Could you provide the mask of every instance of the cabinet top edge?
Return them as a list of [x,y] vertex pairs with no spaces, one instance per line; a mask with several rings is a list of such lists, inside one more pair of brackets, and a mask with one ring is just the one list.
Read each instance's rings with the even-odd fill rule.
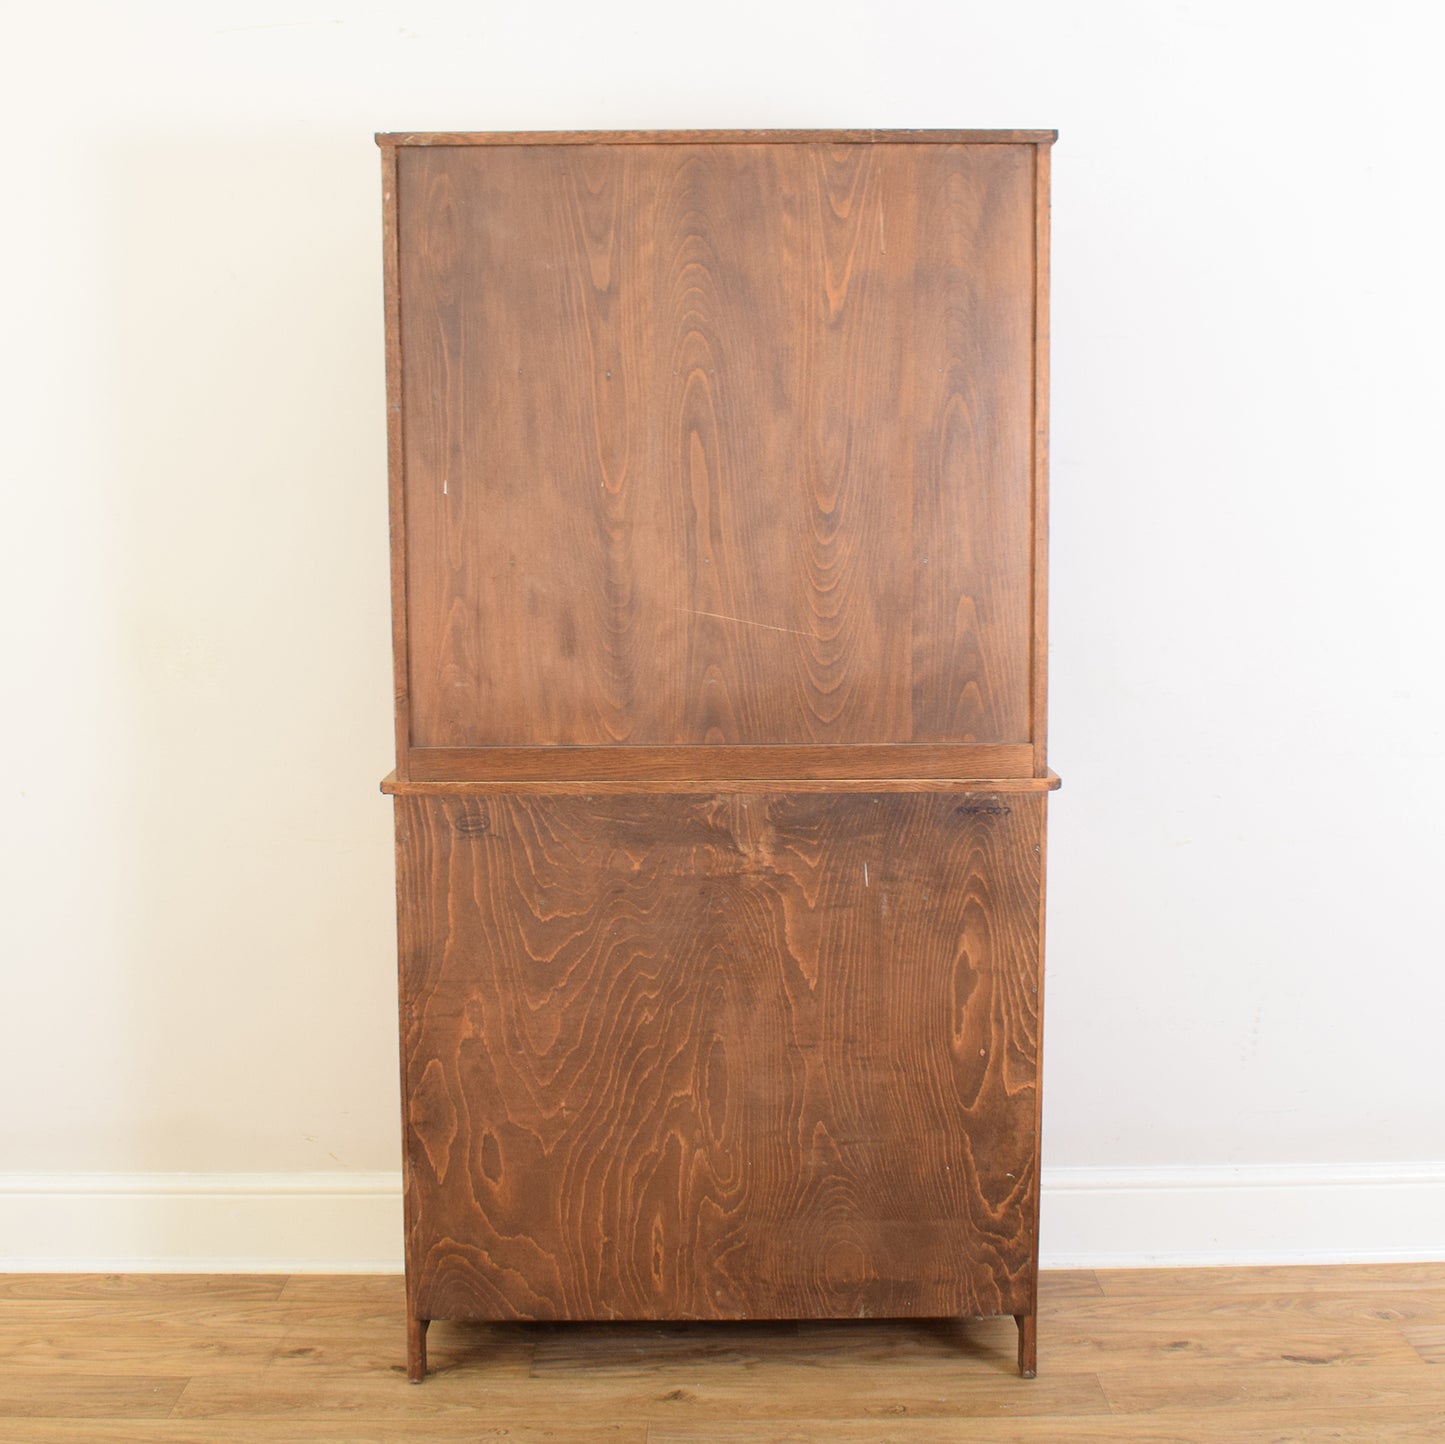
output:
[[828,144],[832,145],[888,143],[952,144],[1021,144],[1050,145],[1058,139],[1056,130],[876,130],[756,130],[564,131],[498,132],[412,132],[376,133],[375,142],[383,148],[431,146],[504,146],[602,144],[608,145],[725,144]]

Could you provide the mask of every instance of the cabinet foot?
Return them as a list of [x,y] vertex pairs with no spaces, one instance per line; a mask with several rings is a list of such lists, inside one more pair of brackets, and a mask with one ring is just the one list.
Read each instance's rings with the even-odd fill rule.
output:
[[422,1382],[427,1372],[426,1337],[429,1321],[408,1316],[407,1327],[407,1374],[409,1382],[416,1384]]
[[1037,1371],[1037,1344],[1036,1333],[1037,1317],[1036,1313],[1014,1315],[1018,1331],[1018,1367],[1021,1378],[1035,1379]]

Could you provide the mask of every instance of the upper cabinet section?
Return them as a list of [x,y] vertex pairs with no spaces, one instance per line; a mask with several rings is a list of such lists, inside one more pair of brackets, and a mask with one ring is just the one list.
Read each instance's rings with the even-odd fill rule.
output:
[[393,506],[402,776],[410,749],[979,744],[1042,767],[1042,555],[1047,133],[961,142],[857,133],[870,139],[599,138],[589,143],[500,143],[489,137],[382,137],[388,161]]

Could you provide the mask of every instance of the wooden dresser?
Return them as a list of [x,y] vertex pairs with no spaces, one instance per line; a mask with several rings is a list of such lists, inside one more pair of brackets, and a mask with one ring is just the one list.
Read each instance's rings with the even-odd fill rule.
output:
[[384,134],[383,153],[397,768],[382,786],[396,797],[409,1375],[423,1377],[428,1320],[612,1320],[1014,1315],[1023,1374],[1035,1372],[1045,800],[1045,561],[1049,131]]

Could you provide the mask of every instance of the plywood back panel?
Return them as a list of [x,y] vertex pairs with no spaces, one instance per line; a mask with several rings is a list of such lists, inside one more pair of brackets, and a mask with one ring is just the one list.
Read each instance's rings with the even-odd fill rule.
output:
[[403,146],[396,154],[405,585],[405,678],[411,744],[424,747],[1030,742],[1034,626],[1033,451],[1037,146],[1030,144],[670,144]]
[[408,1250],[412,1308],[418,1318],[689,1318],[935,1316],[1032,1312],[1037,1214],[1037,1098],[1043,793],[598,797],[397,797]]

